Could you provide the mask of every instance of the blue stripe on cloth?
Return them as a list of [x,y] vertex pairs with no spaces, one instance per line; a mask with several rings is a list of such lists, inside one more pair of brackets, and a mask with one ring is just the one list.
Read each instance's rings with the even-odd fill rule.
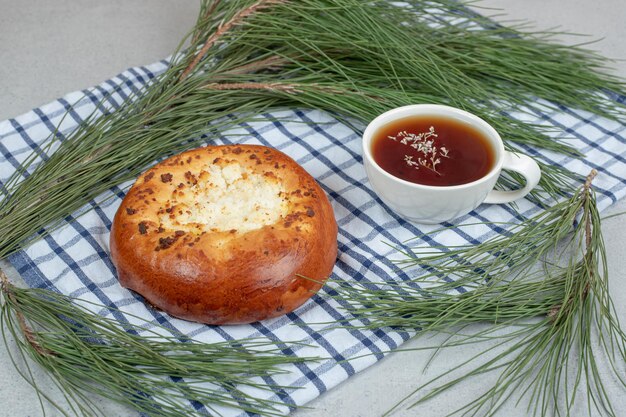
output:
[[[335,324],[352,319],[346,314],[347,302],[335,299],[336,289],[331,285],[325,287],[302,307],[282,317],[250,325],[216,327],[182,321],[145,306],[141,298],[118,286],[115,270],[108,256],[109,231],[115,211],[124,195],[124,185],[111,188],[104,203],[91,202],[73,216],[64,219],[62,227],[8,258],[29,286],[54,290],[120,309],[95,311],[101,314],[110,314],[121,323],[136,322],[131,315],[138,315],[147,320],[146,330],[162,326],[174,335],[187,335],[199,341],[212,342],[254,337],[277,341],[285,354],[300,356],[319,356],[328,359],[315,363],[302,363],[286,367],[289,373],[263,378],[265,385],[280,385],[285,388],[259,394],[264,398],[285,403],[285,408],[295,408],[370,365],[411,337],[413,333],[384,328],[375,330],[343,329]],[[457,227],[458,222],[448,222],[446,230],[437,230],[438,226],[416,226],[397,216],[379,200],[369,186],[362,165],[360,135],[325,112],[301,110],[261,114],[258,120],[236,127],[234,136],[208,133],[200,138],[206,142],[229,143],[236,137],[238,142],[261,144],[282,150],[297,161],[318,180],[331,200],[339,227],[338,245],[339,253],[333,277],[342,280],[372,286],[391,280],[408,281],[429,271],[420,268],[400,269],[392,261],[395,247],[418,253],[420,248],[436,248],[447,245],[476,244],[507,229],[502,223],[516,221],[541,209],[528,201],[520,202],[519,207],[483,205],[460,220],[465,224],[484,222],[492,223],[463,228]],[[56,128],[57,121],[69,110],[61,133],[66,136],[91,112],[117,108],[128,96],[159,76],[169,64],[167,59],[149,66],[132,68],[92,89],[76,93],[0,125],[0,170],[3,180],[20,166],[18,162],[34,150],[41,151],[43,142]],[[624,125],[561,108],[556,112],[537,112],[536,121],[560,128],[574,137],[576,146],[589,152],[588,160],[578,161],[526,146],[519,148],[548,164],[567,167],[582,175],[593,166],[602,172],[595,183],[600,201],[608,203],[626,195],[626,157]],[[201,403],[191,403],[183,405],[204,412],[209,412]],[[586,129],[593,129],[593,138],[584,137]],[[368,354],[366,361],[347,361]],[[287,342],[303,340],[306,345],[291,345]],[[224,411],[225,415],[237,415],[237,411]],[[615,100],[625,100],[620,96],[613,96]]]

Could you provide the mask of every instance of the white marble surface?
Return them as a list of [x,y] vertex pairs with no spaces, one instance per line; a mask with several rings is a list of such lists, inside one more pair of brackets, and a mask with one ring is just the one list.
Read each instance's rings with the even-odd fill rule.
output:
[[[15,116],[57,98],[67,92],[91,86],[129,67],[153,62],[168,55],[182,36],[193,24],[198,2],[166,0],[110,0],[105,2],[96,0],[0,0],[0,120]],[[327,416],[360,417],[379,416],[420,383],[457,363],[477,347],[447,351],[425,374],[422,369],[429,353],[421,352],[396,353],[310,403],[312,409],[299,411],[293,414],[300,417],[323,417]],[[589,47],[613,58],[626,58],[626,9],[623,0],[603,0],[599,2],[584,0],[484,0],[481,5],[503,9],[507,15],[498,19],[529,19],[542,29],[555,27],[592,35],[592,39],[602,39]],[[19,417],[43,415],[34,391],[15,372],[4,347],[0,345],[0,417]],[[619,316],[626,327],[626,235],[626,216],[608,219],[602,226],[608,250],[611,290]],[[493,378],[485,377],[463,385],[416,409],[399,411],[394,416],[440,416],[475,397]],[[609,384],[617,415],[626,415],[626,393]],[[134,414],[102,400],[102,405],[107,416],[125,416]],[[525,408],[507,406],[499,415],[515,417],[528,415]],[[626,78],[626,62],[618,62],[613,65],[615,73]],[[622,199],[605,214],[626,211],[626,201]],[[34,371],[43,387],[49,384],[39,371]],[[412,341],[407,346],[417,347],[434,341]],[[48,416],[62,415],[46,406]],[[585,408],[580,406],[578,415],[587,415]],[[569,42],[584,41],[579,38],[567,38]],[[56,401],[63,402],[59,396],[53,396]],[[496,12],[482,10],[488,14]]]

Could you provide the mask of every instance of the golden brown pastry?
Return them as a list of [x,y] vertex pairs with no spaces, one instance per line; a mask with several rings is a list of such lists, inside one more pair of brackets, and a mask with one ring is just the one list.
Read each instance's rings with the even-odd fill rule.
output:
[[332,208],[324,192],[310,175],[288,156],[272,148],[250,145],[204,147],[179,154],[157,164],[139,177],[124,199],[116,214],[111,231],[111,255],[122,285],[139,293],[151,304],[179,318],[211,324],[227,324],[248,323],[285,314],[298,307],[314,294],[331,273],[337,254],[337,227]]

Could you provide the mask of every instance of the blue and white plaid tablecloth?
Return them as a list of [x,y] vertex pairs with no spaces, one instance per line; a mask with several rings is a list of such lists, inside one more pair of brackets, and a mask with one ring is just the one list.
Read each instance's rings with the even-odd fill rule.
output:
[[[119,321],[132,320],[124,313],[131,313],[176,330],[201,341],[215,341],[259,336],[281,341],[304,340],[309,346],[294,347],[296,355],[332,357],[332,360],[294,365],[289,368],[290,372],[267,381],[283,386],[300,387],[305,389],[283,390],[273,398],[289,405],[304,404],[380,359],[410,337],[410,333],[385,329],[371,331],[338,329],[316,323],[332,322],[347,316],[339,302],[330,298],[326,287],[298,310],[283,317],[254,324],[226,327],[206,326],[175,319],[146,307],[130,292],[119,285],[114,268],[108,256],[110,225],[128,183],[115,188],[102,198],[103,203],[90,202],[92,210],[77,218],[66,218],[63,227],[10,257],[10,262],[31,287],[46,288],[101,304],[118,307],[120,311],[100,313],[114,315]],[[378,200],[370,188],[363,169],[359,135],[327,114],[313,110],[292,110],[265,116],[266,120],[239,127],[238,142],[272,146],[291,156],[315,177],[330,197],[339,227],[339,256],[332,276],[350,280],[371,280],[408,278],[420,270],[399,270],[388,260],[393,251],[389,246],[417,237],[422,245],[454,245],[481,242],[498,232],[498,226],[492,224],[450,229],[427,237],[422,233],[433,229],[410,224],[396,216]],[[62,134],[70,131],[95,108],[95,103],[104,95],[120,87],[108,100],[119,105],[129,92],[152,79],[166,68],[167,62],[163,61],[146,67],[132,68],[88,91],[76,92],[13,119],[0,122],[0,181],[5,181],[26,157],[50,135],[72,103],[78,101],[62,124]],[[587,155],[586,160],[575,160],[551,152],[523,149],[546,163],[564,166],[585,176],[593,167],[600,172],[593,185],[598,192],[599,206],[603,209],[626,194],[626,125],[567,108],[536,115],[536,120],[556,126],[574,139],[570,143]],[[540,209],[524,199],[516,207],[482,205],[475,211],[458,220],[454,224],[513,220],[517,211],[529,216]],[[626,97],[611,97],[622,101]],[[343,361],[358,356],[357,360]],[[223,137],[219,143],[228,143]]]

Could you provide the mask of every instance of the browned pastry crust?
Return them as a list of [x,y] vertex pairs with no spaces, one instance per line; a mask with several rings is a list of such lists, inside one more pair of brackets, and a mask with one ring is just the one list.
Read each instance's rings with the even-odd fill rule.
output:
[[127,194],[116,214],[111,231],[111,256],[122,285],[143,295],[148,302],[176,317],[211,324],[229,324],[248,323],[285,314],[297,308],[315,293],[331,273],[337,254],[337,227],[332,208],[322,189],[304,169],[282,152],[262,146],[234,145],[230,146],[211,146],[188,151],[165,160],[141,175]]

